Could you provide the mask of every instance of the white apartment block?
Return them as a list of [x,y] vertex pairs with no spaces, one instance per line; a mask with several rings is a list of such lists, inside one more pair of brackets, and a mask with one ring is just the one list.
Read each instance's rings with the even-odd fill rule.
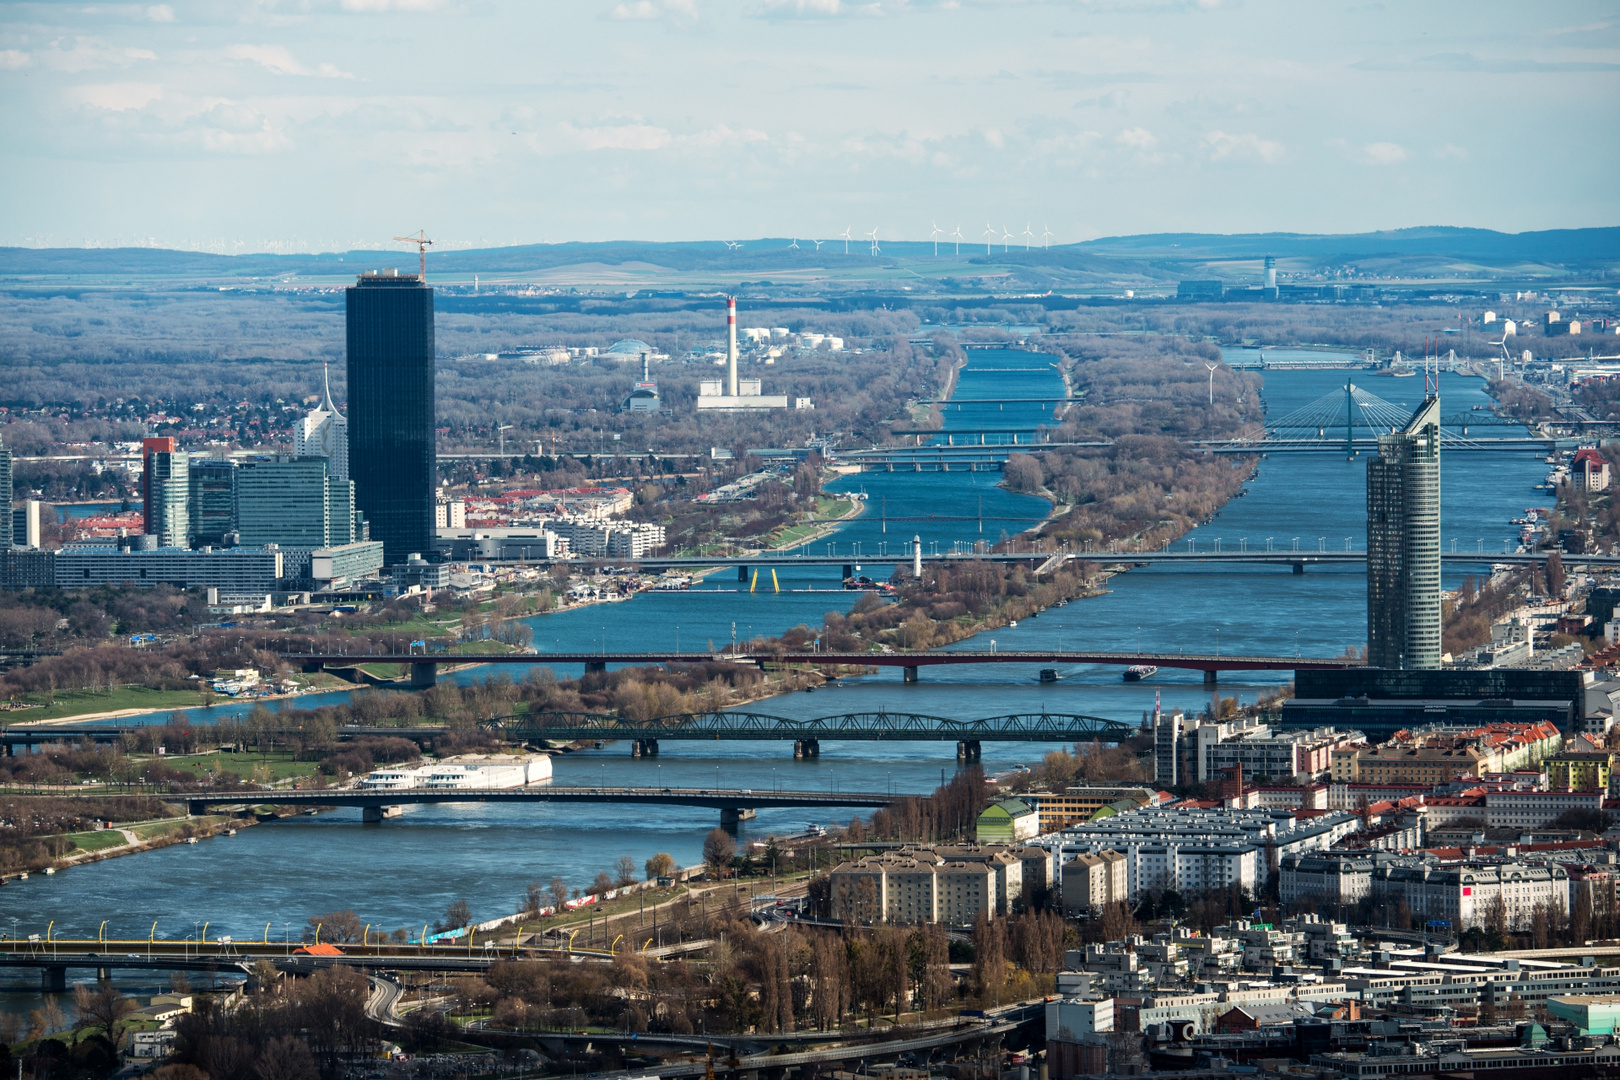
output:
[[1491,864],[1473,862],[1446,865],[1427,864],[1383,866],[1375,872],[1372,883],[1373,895],[1391,902],[1404,901],[1412,913],[1427,920],[1448,918],[1456,931],[1485,924],[1488,910],[1497,896],[1504,901],[1508,930],[1529,929],[1537,906],[1559,905],[1569,911],[1570,896],[1568,872],[1559,865],[1531,865],[1515,862]]
[[1065,914],[1076,915],[1128,898],[1129,875],[1126,858],[1113,850],[1105,850],[1095,854],[1084,852],[1062,866],[1062,903]]
[[1568,810],[1584,810],[1603,811],[1604,792],[1560,791],[1503,791],[1485,793],[1485,822],[1488,827],[1521,828],[1539,828],[1548,825]]
[[1329,812],[1299,819],[1287,810],[1175,808],[1143,808],[1077,825],[1040,839],[1037,843],[1057,849],[1064,863],[1081,854],[1113,850],[1126,858],[1128,896],[1135,896],[1146,888],[1163,885],[1185,891],[1239,886],[1251,890],[1264,884],[1266,851],[1273,848],[1278,856],[1326,849],[1362,826],[1359,818],[1344,812]]
[[831,904],[833,917],[868,923],[884,921],[902,924],[932,922],[955,926],[971,925],[982,911],[989,918],[1008,915],[1023,895],[1025,863],[1039,870],[1047,861],[1047,852],[1036,850],[1026,860],[1020,850],[999,845],[903,848],[839,865],[831,872]]

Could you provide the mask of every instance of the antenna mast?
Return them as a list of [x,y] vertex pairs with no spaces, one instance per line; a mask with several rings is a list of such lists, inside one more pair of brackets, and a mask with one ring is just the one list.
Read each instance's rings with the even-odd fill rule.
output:
[[426,247],[431,245],[435,242],[425,237],[425,230],[419,230],[419,234],[415,236],[395,236],[393,241],[417,244],[419,249],[419,274],[425,285],[425,257]]

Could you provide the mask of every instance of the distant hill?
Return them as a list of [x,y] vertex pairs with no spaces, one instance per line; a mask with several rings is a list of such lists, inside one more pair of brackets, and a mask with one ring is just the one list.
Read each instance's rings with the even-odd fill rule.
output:
[[1503,268],[1528,262],[1573,267],[1620,262],[1620,227],[1553,230],[1512,234],[1480,229],[1435,226],[1357,234],[1322,235],[1289,233],[1230,234],[1152,234],[1102,238],[1075,246],[1099,254],[1134,256],[1149,259],[1187,259],[1260,258],[1268,254],[1281,258],[1329,260],[1382,257],[1466,260]]
[[[1470,228],[1426,227],[1360,234],[1336,235],[1273,233],[1223,235],[1188,233],[1112,237],[1048,248],[992,245],[988,254],[964,242],[959,257],[949,242],[939,245],[939,259],[949,256],[965,276],[1008,271],[1026,281],[1079,280],[1116,274],[1170,281],[1200,263],[1257,259],[1269,254],[1298,265],[1382,261],[1416,274],[1457,261],[1506,272],[1532,265],[1581,272],[1620,264],[1620,227],[1512,233]],[[431,273],[512,275],[588,265],[661,268],[675,272],[705,272],[744,276],[821,270],[847,276],[852,268],[882,270],[935,258],[932,242],[884,241],[875,257],[865,241],[828,240],[817,250],[812,241],[765,237],[729,247],[723,242],[646,243],[630,241],[546,244],[429,253]],[[235,256],[146,248],[96,249],[0,248],[0,279],[15,283],[64,278],[162,278],[218,281],[317,276],[338,277],[368,269],[416,270],[416,254],[406,249],[298,255],[251,254]]]

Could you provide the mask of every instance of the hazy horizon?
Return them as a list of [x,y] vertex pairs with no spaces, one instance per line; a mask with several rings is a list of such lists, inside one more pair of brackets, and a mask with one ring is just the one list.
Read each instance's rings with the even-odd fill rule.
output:
[[1149,233],[1353,233],[1437,225],[1516,232],[1620,223],[1612,118],[1620,101],[1620,21],[1605,3],[1384,5],[1348,3],[1304,9],[1272,0],[1129,3],[845,3],[841,0],[599,0],[593,4],[529,6],[502,0],[268,0],[252,5],[181,1],[88,8],[17,2],[0,6],[0,75],[8,103],[0,244],[11,246],[151,246],[230,253],[382,250],[393,236],[425,228],[441,250],[562,242],[665,242],[766,237],[928,239],[932,227],[983,244],[986,227],[1056,243]]

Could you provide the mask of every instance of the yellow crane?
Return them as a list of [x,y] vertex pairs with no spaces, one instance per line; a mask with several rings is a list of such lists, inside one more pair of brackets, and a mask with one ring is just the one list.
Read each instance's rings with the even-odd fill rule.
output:
[[425,230],[419,230],[419,234],[415,236],[397,236],[392,239],[397,242],[416,244],[419,250],[419,274],[425,284],[425,257],[426,247],[432,245],[433,241],[425,237]]

